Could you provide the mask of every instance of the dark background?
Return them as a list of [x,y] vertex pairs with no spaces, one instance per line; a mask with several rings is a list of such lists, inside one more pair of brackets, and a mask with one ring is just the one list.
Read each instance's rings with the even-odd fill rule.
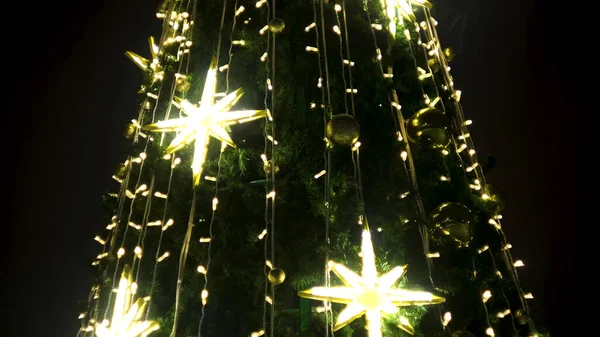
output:
[[[127,143],[122,136],[123,127],[137,112],[135,96],[143,75],[123,54],[127,50],[148,55],[147,37],[160,33],[160,21],[155,18],[156,0],[108,0],[47,2],[39,4],[14,3],[4,10],[6,21],[3,44],[5,109],[1,135],[4,141],[2,190],[6,217],[2,220],[0,277],[2,330],[4,336],[75,336],[78,326],[76,301],[85,300],[92,282],[86,263],[98,253],[100,246],[92,239],[100,229],[100,198],[103,191],[115,189],[111,177],[114,164],[125,159],[121,154]],[[572,128],[576,108],[568,97],[574,86],[567,67],[564,28],[555,23],[560,15],[549,2],[526,0],[485,1],[463,0],[438,0],[436,18],[443,47],[453,47],[459,54],[451,64],[456,86],[462,90],[465,115],[474,121],[471,130],[479,155],[494,155],[498,163],[487,179],[507,194],[503,223],[515,259],[522,259],[527,266],[519,270],[524,290],[533,292],[535,299],[529,302],[536,312],[536,325],[549,327],[554,336],[567,336],[574,295],[568,295],[573,289],[576,227],[574,178],[575,161],[566,155],[573,145]]]

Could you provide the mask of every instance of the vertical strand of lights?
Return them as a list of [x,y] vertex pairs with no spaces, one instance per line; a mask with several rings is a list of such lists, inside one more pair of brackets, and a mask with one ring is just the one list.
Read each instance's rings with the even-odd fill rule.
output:
[[[444,53],[439,52],[441,48],[439,38],[435,27],[437,22],[433,18],[429,9],[424,7],[425,18],[424,25],[427,29],[427,35],[429,42],[434,44],[435,48],[433,53],[440,65],[445,83],[445,87],[452,92],[450,97],[456,109],[455,122],[460,133],[458,138],[464,140],[471,161],[470,165],[463,165],[465,168],[465,174],[473,171],[480,186],[481,197],[484,197],[486,182],[482,167],[478,163],[473,141],[466,126],[470,124],[466,122],[460,101],[460,91],[454,89],[454,85],[452,77],[450,74],[450,68],[446,59]],[[506,266],[510,273],[513,282],[519,294],[519,298],[522,307],[526,312],[529,318],[529,309],[525,299],[525,294],[520,285],[518,274],[515,267],[516,264],[507,248],[500,251],[505,259]],[[508,244],[505,235],[501,227],[500,214],[493,214],[490,222],[501,236],[502,240],[501,245],[505,248]],[[528,326],[531,331],[536,331],[535,327],[532,321],[528,319]],[[496,269],[494,256],[490,251],[490,255]],[[508,304],[507,297],[502,287],[501,291]],[[512,324],[515,331],[517,330],[515,325],[513,316]],[[459,155],[460,161],[463,158]]]
[[[126,191],[131,171],[131,157],[129,156],[124,165],[126,168],[126,174],[124,178],[120,183],[118,198],[118,204],[116,212],[112,219],[112,223],[106,228],[109,229],[107,241],[108,243],[108,250],[107,248],[107,244],[102,244],[102,253],[98,256],[107,256],[113,254],[113,250],[115,245],[116,237],[119,229],[119,225],[124,203],[126,198]],[[98,289],[92,299],[95,302],[93,306],[92,313],[88,315],[88,323],[97,321],[98,317],[100,300],[100,287],[98,284]],[[102,273],[102,280],[106,280],[108,274],[109,266],[107,261]],[[85,336],[87,336],[89,332],[93,332],[93,329],[89,331],[86,330]]]
[[161,254],[161,250],[164,233],[172,224],[173,220],[167,220],[168,212],[168,206],[169,198],[171,190],[174,169],[176,165],[175,162],[175,156],[170,156],[170,170],[169,177],[166,194],[163,196],[165,200],[163,213],[161,221],[161,226],[157,248],[155,253],[155,257],[151,283],[150,288],[149,294],[150,298],[149,298],[147,306],[148,308],[145,315],[145,320],[148,320],[152,306],[153,293],[156,281],[156,277],[158,268],[158,264],[170,255],[170,252],[167,251]]
[[[197,197],[197,189],[195,186],[193,189],[188,221],[186,231],[181,248],[178,264],[177,281],[176,285],[174,311],[173,316],[173,322],[171,335],[176,336],[178,322],[181,291],[188,251],[195,219],[195,213]],[[196,1],[192,1],[191,10],[191,15],[187,14],[193,18],[189,25],[193,25],[196,14]],[[189,47],[192,43],[193,36],[192,33],[193,29],[189,29],[189,32],[186,38],[185,45]],[[168,118],[168,114],[172,105],[174,92],[174,88],[172,88],[171,95],[167,110],[166,121]],[[184,54],[188,54],[188,60],[186,70],[189,66],[190,50],[186,48]],[[188,13],[190,9],[189,7],[190,1],[188,0],[187,6],[186,6]],[[181,63],[182,59],[178,58]],[[180,117],[181,115],[181,108],[180,110]]]
[[[131,221],[133,213],[135,201],[140,199],[142,192],[146,190],[147,186],[146,184],[140,184],[143,174],[144,166],[146,157],[146,153],[151,137],[147,137],[145,143],[143,152],[132,161],[140,164],[136,181],[134,185],[134,192],[132,192],[127,189],[125,191],[126,195],[132,200],[129,203],[129,210],[125,226],[119,247],[117,253],[117,259],[113,273],[112,280],[116,280],[120,264],[120,260],[126,252],[124,246],[127,236],[129,228],[135,226],[137,230],[139,225],[135,224]],[[113,293],[111,290],[108,297],[107,304],[105,310],[103,320],[105,320],[111,307],[111,302]],[[116,236],[119,233],[115,233]]]
[[[326,137],[326,127],[327,123],[332,117],[332,111],[333,107],[331,101],[330,79],[329,70],[329,62],[327,54],[327,41],[325,32],[326,28],[325,23],[324,0],[319,0],[319,17],[320,25],[316,23],[316,8],[314,8],[314,17],[316,26],[315,31],[319,61],[320,66],[320,52],[322,44],[323,56],[323,60],[325,72],[325,79],[327,103],[324,110],[324,134],[326,157],[326,187],[325,194],[327,199],[326,212],[326,230],[327,240],[329,240],[329,222],[331,206],[329,203],[330,189],[329,183],[331,174],[331,147]],[[333,314],[330,302],[325,302],[326,326],[326,337],[330,335],[334,337],[334,325]],[[325,280],[326,286],[331,286],[331,271],[328,264],[329,259],[327,254],[324,266],[325,270]],[[321,34],[321,38],[319,41],[319,30]]]
[[132,256],[131,270],[132,274],[135,272],[135,281],[137,284],[141,265],[142,259],[144,255],[144,243],[148,227],[148,218],[151,210],[152,204],[152,197],[154,192],[155,178],[154,172],[151,172],[151,180],[150,185],[147,190],[142,193],[146,193],[146,203],[142,220],[140,233],[138,234],[138,238],[137,243]]
[[[209,291],[208,290],[208,284],[209,280],[208,275],[210,270],[213,235],[213,229],[216,211],[218,207],[218,194],[219,182],[222,164],[223,153],[227,146],[226,142],[222,142],[221,144],[219,156],[217,163],[217,173],[214,179],[215,184],[212,202],[212,208],[208,231],[208,238],[200,238],[200,243],[208,243],[207,248],[207,256],[205,265],[200,265],[198,268],[198,272],[202,274],[204,279],[203,287],[200,295],[202,303],[201,313],[198,325],[198,336],[202,337],[202,329],[206,313],[206,306],[208,302]],[[236,19],[238,15],[237,0],[236,0],[233,8],[234,12],[233,18],[233,22],[230,35],[229,59],[227,64],[226,83],[225,95],[229,92],[228,77],[232,59],[232,39],[235,29],[236,23]],[[219,37],[216,57],[218,62],[220,55],[220,49],[222,42],[222,34],[224,26],[224,21],[226,13],[227,4],[227,0],[223,0],[223,7],[219,33]]]
[[198,332],[198,336],[202,337],[202,327],[205,316],[205,311],[209,293],[208,290],[208,274],[210,270],[211,258],[211,252],[213,237],[213,227],[215,218],[215,214],[218,207],[218,185],[221,171],[222,161],[222,155],[227,145],[224,141],[221,145],[217,168],[217,174],[215,178],[215,190],[212,202],[212,210],[209,225],[209,238],[200,238],[200,242],[208,242],[206,264],[203,268],[198,266],[198,271],[203,274],[204,280],[204,284],[201,293],[202,306],[200,320],[199,318]]
[[[263,103],[267,112],[267,120],[265,123],[263,132],[265,139],[264,138],[263,160],[265,163],[265,194],[264,219],[265,227],[263,231],[262,239],[264,239],[263,245],[264,257],[263,271],[264,277],[263,305],[262,326],[261,332],[264,334],[267,329],[267,306],[269,297],[268,266],[269,259],[268,254],[269,249],[268,240],[271,236],[269,214],[269,187],[269,182],[271,179],[269,172],[275,170],[275,166],[272,157],[269,161],[267,157],[269,143],[268,139],[269,133],[269,124],[273,122],[273,118],[269,107],[270,105],[268,100],[271,89],[270,84],[270,76],[271,70],[270,65],[272,57],[269,53],[271,48],[271,35],[270,31],[266,35],[266,49],[261,59],[265,64],[265,71],[266,75],[265,82],[265,93]],[[271,14],[271,10],[268,1],[264,0],[258,0],[255,5],[256,8],[265,8],[266,12],[263,16],[266,21],[265,27],[268,27]],[[271,309],[273,303],[271,301]],[[262,6],[266,3],[266,6]]]
[[[190,48],[192,44],[192,31],[191,27],[194,23],[196,3],[195,0],[192,5],[192,15],[189,14],[190,6],[190,0],[187,0],[184,8],[183,1],[177,4],[176,9],[174,8],[164,20],[168,22],[167,29],[169,33],[163,41],[161,41],[161,46],[175,43],[179,43],[176,57],[178,62],[177,71],[175,76],[187,76],[189,70],[190,56]],[[164,120],[169,119],[172,107],[171,103],[175,97],[176,81],[172,81],[170,91],[167,108],[165,113]],[[162,145],[167,134],[162,132],[159,144]],[[185,65],[185,72],[181,74],[184,63]],[[181,98],[185,98],[185,92],[183,94]],[[179,116],[181,117],[182,113],[180,109]],[[152,120],[154,123],[154,114]]]
[[[388,97],[390,105],[390,109],[395,117],[398,140],[402,145],[403,149],[400,154],[403,161],[404,170],[409,178],[410,188],[408,194],[412,194],[415,207],[417,214],[422,221],[419,222],[418,226],[423,248],[423,252],[427,262],[429,280],[432,287],[435,288],[435,283],[432,275],[433,265],[432,258],[438,255],[430,253],[428,234],[424,224],[427,218],[417,182],[414,160],[409,143],[407,138],[406,125],[402,112],[400,103],[395,89],[392,88]],[[380,61],[380,70],[383,77],[390,80],[393,76],[393,69],[390,65],[385,73],[381,62],[385,60],[377,44],[375,29],[382,29],[377,25],[373,24],[366,8],[368,20],[371,24],[371,30],[375,45],[376,58]],[[438,308],[439,319],[442,326],[445,329],[442,306],[441,304]],[[416,69],[417,65],[410,40],[408,46]],[[388,47],[388,51],[385,55],[385,59],[391,58],[391,49]],[[411,36],[407,29],[403,32],[407,39]],[[420,88],[422,97],[426,97],[424,90],[421,84]]]
[[[275,169],[276,165],[275,156],[275,143],[276,135],[275,131],[276,99],[277,88],[276,83],[276,34],[270,28],[269,32],[272,41],[271,54],[271,64],[272,70],[271,77],[271,81],[273,89],[271,95],[271,116],[272,118],[270,134],[273,140],[270,144],[271,150],[271,162],[274,168],[270,170],[271,196],[271,213],[270,217],[271,223],[271,231],[269,236],[271,249],[271,262],[273,266],[276,266],[275,241],[275,231],[276,227],[275,220],[275,206],[276,202],[275,187]],[[270,313],[270,337],[275,337],[275,305],[276,301],[275,294],[275,285],[271,283],[271,299],[272,301]],[[270,20],[269,24],[276,16],[276,0],[272,0],[269,19]]]
[[[317,86],[321,94],[321,100],[319,106],[323,111],[323,127],[324,150],[323,154],[324,162],[324,168],[322,172],[325,172],[324,183],[325,228],[325,249],[324,272],[325,286],[329,288],[331,284],[330,269],[327,264],[329,260],[329,251],[330,239],[329,235],[330,225],[330,213],[331,209],[330,201],[331,153],[331,149],[326,139],[326,129],[327,121],[331,118],[330,114],[331,110],[330,102],[326,105],[326,99],[325,90],[323,86],[323,71],[321,63],[321,45],[319,37],[319,27],[324,28],[317,23],[317,0],[312,0],[313,10],[313,22],[306,27],[304,31],[308,32],[314,28],[315,39],[315,43],[317,50],[318,77]],[[325,302],[325,337],[329,337],[330,331],[333,337],[333,318],[329,302]],[[317,180],[323,173],[319,173],[315,177]],[[312,107],[317,108],[314,102]],[[327,78],[327,85],[330,80]]]
[[233,17],[233,21],[229,39],[230,45],[229,43],[228,57],[228,61],[226,65],[226,70],[225,83],[226,81],[225,93],[229,93],[229,78],[231,63],[232,63],[233,53],[234,39],[233,39],[236,26],[237,22],[237,18],[239,14],[240,14],[244,11],[244,7],[242,6],[238,8],[238,1],[236,0],[234,6],[235,13]]
[[[348,35],[345,1],[341,1],[341,6],[336,4],[334,8],[336,16],[337,26],[334,26],[334,30],[340,39],[340,56],[342,60],[342,76],[345,88],[345,92],[349,95],[351,106],[351,114],[355,117],[355,112],[354,95],[356,94],[356,90],[353,85],[352,70],[354,63],[352,60],[350,52],[350,41]],[[339,11],[342,13],[343,29],[343,33],[340,28],[341,24],[339,15]],[[345,72],[346,68],[348,73],[348,81],[346,82]],[[345,97],[346,113],[348,113],[346,99]],[[345,59],[343,54],[345,48],[346,57]]]
[[[131,206],[138,195],[139,189],[143,185],[139,185],[142,175],[144,167],[144,161],[146,158],[146,150],[150,142],[154,139],[140,132],[146,110],[146,105],[150,98],[158,99],[158,95],[151,94],[149,90],[140,106],[137,120],[131,120],[136,128],[133,138],[133,143],[139,143],[139,135],[146,139],[143,152],[137,157],[129,156],[125,164],[127,166],[125,179],[115,178],[121,185],[118,197],[118,204],[116,214],[113,218],[113,222],[107,229],[110,227],[109,238],[106,239],[109,243],[108,252],[106,249],[106,244],[103,245],[103,252],[98,257],[104,257],[113,254],[116,246],[117,237],[120,232],[122,219],[122,215],[126,200],[131,198],[130,205],[130,211],[123,235],[122,242],[117,253],[117,260],[112,280],[116,280],[116,273],[118,272],[120,259],[124,253],[123,244],[125,240],[131,217]],[[136,194],[128,190],[134,162],[141,164],[138,170],[138,178],[135,186]],[[165,32],[170,31],[169,27],[169,23],[166,19],[163,23],[163,33],[161,37],[160,47],[155,46],[151,39],[151,46],[158,56],[164,43]],[[94,298],[96,301],[94,308],[93,320],[97,321],[100,294],[97,290]],[[158,93],[162,92],[163,83],[162,78],[153,73],[153,79],[160,79]],[[112,297],[112,292],[109,291],[106,311],[103,314],[105,319]],[[108,265],[104,267],[103,276],[105,280],[109,270]],[[151,115],[154,122],[157,105],[155,105]],[[170,7],[181,6],[180,2],[174,3]],[[153,59],[152,62],[161,61],[157,59]],[[161,17],[160,13],[157,13],[157,17]],[[140,191],[144,193],[148,194],[148,191]],[[149,212],[148,206],[145,213]]]
[[[170,43],[180,43],[177,58],[179,62],[178,68],[180,71],[185,54],[190,54],[181,50],[182,47],[189,47],[191,42],[187,43],[190,39],[188,38],[191,33],[189,26],[186,26],[189,15],[186,8],[181,8],[181,3],[178,3],[178,10],[184,9],[184,12],[172,11],[169,18],[164,20],[169,20],[168,23],[171,28],[167,27],[170,33],[176,37],[170,36],[161,44],[161,48]],[[140,164],[137,180],[134,188],[135,192],[130,203],[129,212],[127,220],[119,249],[117,253],[117,261],[112,279],[115,280],[119,269],[120,258],[125,251],[124,244],[130,227],[142,226],[132,223],[131,219],[133,215],[133,206],[136,199],[138,199],[138,193],[146,191],[139,189],[145,185],[140,185],[141,180],[143,173],[146,156],[146,152],[150,142],[154,139],[148,136],[145,143],[143,152],[133,161]],[[110,292],[106,309],[104,315],[104,320],[109,310],[112,297],[112,292]],[[175,92],[175,87],[173,83],[169,95],[171,101]],[[168,120],[171,104],[169,104],[164,118]],[[139,119],[140,128],[143,124],[143,118]],[[179,35],[179,28],[181,28],[181,35]],[[182,21],[186,24],[180,24],[179,21]],[[164,136],[164,133],[161,137],[161,143]],[[155,97],[156,101],[158,101],[158,97]],[[153,121],[154,117],[155,107],[153,114]],[[142,228],[139,228],[141,234]],[[189,8],[189,0],[187,5]],[[182,57],[179,57],[181,52]]]

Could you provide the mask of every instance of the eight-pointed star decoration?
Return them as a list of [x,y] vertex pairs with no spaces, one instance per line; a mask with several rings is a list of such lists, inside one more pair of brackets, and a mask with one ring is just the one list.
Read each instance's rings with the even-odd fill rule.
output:
[[[445,302],[444,298],[422,291],[415,291],[393,288],[393,286],[399,278],[403,276],[406,271],[406,266],[398,266],[378,277],[375,264],[375,257],[369,229],[366,225],[362,233],[362,276],[358,275],[344,266],[332,261],[327,262],[329,266],[345,286],[323,287],[316,287],[299,292],[299,296],[310,299],[346,304],[345,308],[339,313],[334,329],[336,331],[364,314],[366,318],[369,337],[382,337],[381,326],[382,313],[392,314],[397,312],[399,306],[410,306],[436,304]],[[401,317],[398,326],[413,335],[414,329],[405,317]]]
[[386,14],[386,16],[390,19],[389,28],[390,33],[394,38],[396,35],[396,24],[400,17],[405,20],[412,22],[416,21],[416,18],[413,12],[412,5],[415,5],[430,8],[432,7],[430,2],[426,0],[380,0]]
[[125,52],[126,56],[132,60],[139,68],[146,71],[150,69],[156,71],[158,66],[158,61],[154,61],[159,52],[159,47],[156,45],[153,36],[148,38],[152,60],[149,60],[133,52],[129,51]]
[[179,107],[187,117],[167,120],[144,126],[143,130],[165,132],[180,131],[178,135],[174,138],[166,150],[166,154],[171,154],[189,144],[195,141],[194,155],[192,165],[194,186],[199,186],[201,179],[202,167],[206,159],[209,140],[211,136],[232,147],[236,147],[226,129],[230,125],[246,122],[266,117],[266,110],[249,110],[229,111],[243,95],[243,90],[240,88],[228,94],[215,103],[213,101],[217,80],[217,60],[214,56],[208,70],[200,104],[197,106],[185,100],[178,102],[173,99],[173,104]]
[[148,298],[140,298],[132,304],[133,294],[130,267],[125,264],[120,280],[114,304],[112,319],[110,322],[103,322],[103,324],[96,323],[95,334],[99,337],[146,337],[152,332],[159,329],[159,324],[154,321],[140,321],[145,309]]

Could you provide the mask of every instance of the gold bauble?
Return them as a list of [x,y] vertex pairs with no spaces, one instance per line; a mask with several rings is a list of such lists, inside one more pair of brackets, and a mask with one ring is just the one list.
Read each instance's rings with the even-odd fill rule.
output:
[[420,110],[411,117],[407,122],[407,136],[410,141],[428,147],[435,149],[439,149],[447,147],[449,145],[451,138],[449,133],[450,121],[449,117],[443,112],[437,109],[428,107]]
[[282,19],[278,18],[273,18],[269,24],[269,30],[273,33],[281,33],[285,28],[285,23]]
[[326,123],[326,136],[329,141],[334,144],[343,147],[348,147],[353,145],[358,140],[360,133],[360,127],[354,116],[347,114],[339,114],[334,116]]
[[456,202],[449,202],[438,205],[432,212],[429,221],[429,231],[432,238],[441,241],[452,241],[458,248],[467,247],[473,238],[473,229],[475,225],[475,218],[472,212],[465,206]]
[[273,285],[279,285],[283,283],[286,277],[285,273],[282,269],[278,268],[272,268],[268,273],[268,278],[269,282]]
[[179,77],[176,79],[175,86],[177,91],[182,93],[186,93],[190,88],[190,82],[188,78],[186,77]]

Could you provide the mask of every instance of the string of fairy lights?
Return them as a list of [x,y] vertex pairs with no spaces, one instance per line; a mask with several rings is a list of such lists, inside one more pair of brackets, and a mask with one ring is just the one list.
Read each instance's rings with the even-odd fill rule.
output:
[[[203,275],[204,279],[203,287],[201,293],[202,308],[198,325],[198,336],[202,336],[202,329],[206,313],[206,307],[208,300],[208,288],[209,278],[208,278],[210,267],[213,236],[213,229],[215,218],[215,214],[218,207],[218,189],[222,164],[223,153],[227,146],[227,142],[222,142],[217,163],[217,172],[216,177],[205,176],[205,180],[214,181],[215,186],[212,202],[212,210],[209,223],[209,236],[200,238],[200,243],[208,243],[207,252],[206,264],[197,266],[197,272]],[[224,96],[229,92],[229,76],[230,66],[232,62],[232,49],[234,44],[232,38],[236,27],[237,17],[243,12],[244,8],[238,9],[236,0],[234,6],[235,12],[233,16],[233,21],[229,40],[230,46],[228,53],[228,62],[224,65],[218,68],[220,72],[226,71],[226,86]],[[219,31],[219,37],[216,55],[217,64],[220,59],[220,52],[222,41],[222,34],[224,27],[224,22],[227,6],[227,1],[223,1],[223,5],[221,21]]]
[[[464,165],[466,173],[473,171],[476,177],[471,185],[471,188],[478,191],[482,190],[482,197],[484,200],[490,197],[485,193],[485,180],[482,169],[478,164],[476,159],[474,147],[466,126],[471,124],[471,120],[464,120],[462,110],[459,103],[461,92],[458,90],[454,90],[452,78],[449,73],[450,68],[448,66],[444,54],[440,52],[441,48],[437,37],[437,33],[434,28],[437,23],[431,16],[428,6],[425,1],[411,1],[404,4],[410,6],[415,4],[422,8],[426,15],[426,20],[420,23],[415,25],[417,33],[423,31],[427,32],[429,39],[428,43],[421,43],[421,39],[419,38],[418,44],[426,48],[429,55],[436,57],[443,70],[444,78],[446,82],[443,86],[444,90],[452,90],[453,92],[451,96],[457,108],[461,135],[457,138],[465,142],[458,147],[455,142],[457,154],[468,148],[468,152],[472,163],[468,166]],[[510,262],[509,269],[514,274],[513,279],[517,287],[521,294],[521,301],[528,315],[528,310],[524,299],[528,298],[532,298],[531,294],[524,294],[518,283],[518,276],[516,276],[516,267],[523,265],[521,261],[513,261],[507,248],[503,249]],[[492,225],[500,232],[505,243],[504,247],[511,247],[506,243],[505,235],[501,231],[499,220],[501,219],[501,215],[495,214],[489,222]],[[430,78],[434,81],[432,69],[427,65],[429,72],[425,72],[420,69],[420,74],[419,79]],[[482,293],[482,302],[487,313],[487,307],[485,304],[491,295],[491,291],[487,290]],[[390,28],[394,27],[391,31],[395,31],[395,24],[398,22],[398,17],[389,15],[389,10],[387,15],[391,20]],[[436,85],[436,90],[437,96],[432,103],[424,93],[427,103],[435,105],[441,99]],[[443,323],[445,327],[451,318],[450,311],[444,314]],[[488,319],[488,328],[486,332],[489,336],[494,336],[494,331]],[[509,314],[511,310],[507,309],[497,314],[497,317],[502,318]],[[488,251],[495,267],[495,263],[493,255],[486,246],[484,249],[479,249],[478,253],[488,250]],[[407,28],[404,32],[405,37],[410,40],[411,36]],[[379,30],[383,27],[377,24],[370,24],[375,29]],[[412,157],[407,153],[402,156],[412,162]],[[390,77],[391,71],[388,70],[388,74],[383,73],[383,67],[380,67],[384,76]],[[530,330],[535,331],[533,323],[529,320]],[[377,54],[379,60],[381,60],[381,54],[375,45]],[[503,290],[501,290],[503,296],[508,304],[507,298]],[[437,254],[433,253],[432,256],[438,257],[439,253]],[[516,328],[513,321],[513,328],[516,333]],[[400,133],[399,140],[403,138]],[[396,102],[397,106],[398,109],[400,105]],[[402,23],[401,16],[399,22]],[[445,180],[443,176],[440,180]],[[501,275],[499,271],[497,273]]]
[[[276,268],[275,255],[275,200],[276,196],[275,185],[275,176],[277,169],[277,164],[275,160],[275,150],[277,143],[275,136],[275,107],[276,51],[276,34],[281,32],[284,28],[276,18],[276,1],[259,0],[255,4],[255,8],[267,12],[261,16],[266,17],[266,23],[259,31],[259,35],[266,35],[266,49],[260,59],[264,63],[266,75],[265,82],[266,89],[263,103],[267,113],[267,119],[263,132],[265,137],[263,153],[261,157],[265,171],[265,201],[264,214],[265,228],[259,236],[262,240],[266,235],[270,242],[264,241],[264,262],[263,271],[265,276],[262,329],[252,333],[252,337],[256,337],[265,334],[268,327],[270,337],[275,335],[275,284],[268,282],[269,276]],[[269,321],[267,324],[267,305],[269,309]]]
[[[460,102],[461,92],[455,89],[453,81],[445,54],[440,52],[441,48],[436,28],[437,22],[431,15],[430,8],[425,6],[423,10],[426,18],[420,24],[428,39],[427,45],[431,46],[429,54],[435,56],[440,65],[445,83],[443,88],[452,92],[451,97],[457,112],[455,116],[457,120],[456,123],[460,128],[460,134],[457,139],[465,141],[456,150],[458,154],[465,149],[468,154],[471,162],[470,165],[463,165],[465,168],[465,173],[474,172],[476,178],[473,181],[473,190],[480,191],[481,198],[485,200],[490,197],[487,193],[485,177],[483,169],[478,163],[473,141],[468,130],[467,126],[471,124],[470,120],[465,120]],[[491,225],[500,233],[503,243],[504,249],[501,250],[509,262],[507,268],[511,274],[514,285],[519,292],[521,305],[529,317],[529,310],[525,300],[532,296],[529,294],[525,294],[520,285],[516,268],[524,264],[520,261],[514,261],[509,250],[510,246],[506,241],[506,237],[501,228],[500,219],[503,217],[499,214],[492,214],[492,218],[487,222]],[[488,250],[490,256],[499,277],[503,277],[496,267],[494,255]],[[502,318],[509,314],[510,310],[508,309],[497,313],[497,317]],[[536,330],[532,320],[528,320],[529,330],[535,332]],[[482,296],[483,302],[487,301],[488,295],[487,289]],[[493,336],[493,330],[490,326],[486,332],[488,335]],[[501,292],[508,305],[508,299],[502,287]],[[512,325],[516,333],[515,320],[515,316],[513,315]]]
[[[319,73],[317,85],[321,94],[321,101],[320,105],[323,111],[323,139],[327,140],[327,135],[326,131],[327,123],[331,118],[331,99],[327,51],[324,26],[323,2],[319,1],[321,24],[317,25],[317,0],[313,0],[313,22],[305,28],[305,32],[309,32],[313,27],[315,35],[315,43],[317,47],[317,61]],[[324,148],[324,169],[319,173],[315,175],[316,180],[325,173],[324,182],[325,230],[325,252],[324,269],[325,287],[331,287],[331,272],[328,266],[329,257],[330,233],[330,217],[331,207],[330,203],[331,191],[330,185],[331,175],[331,146],[325,141]],[[325,336],[334,335],[334,325],[333,314],[330,303],[324,301],[325,309]],[[323,62],[325,65],[327,96],[322,83],[323,79],[323,71],[321,63],[321,41],[323,46]],[[319,31],[323,36],[322,41],[319,37]]]
[[[422,82],[428,80],[434,83],[433,87],[435,90],[435,97],[433,102],[439,103],[441,95],[438,88],[440,87],[436,82],[436,77],[432,75],[435,73],[427,56],[432,54],[430,52],[433,40],[430,40],[424,44],[421,38],[423,32],[431,31],[433,27],[428,27],[430,29],[421,29],[428,26],[421,24],[414,23],[415,29],[419,37],[417,41],[417,45],[423,48],[426,67],[426,71],[419,67],[417,67],[417,62],[415,54],[410,43],[409,44],[411,52],[415,65],[419,72],[419,80]],[[482,306],[486,314],[485,317],[488,328],[487,332],[489,336],[494,330],[490,330],[492,325],[489,316],[489,310],[487,302],[489,292],[485,289],[482,293]],[[447,325],[451,318],[451,313],[448,311],[444,317],[444,324]],[[472,265],[474,276],[478,275],[474,258],[472,259]],[[455,145],[457,144],[456,139],[452,137],[452,143],[458,154],[461,150]],[[445,104],[439,104],[439,109],[445,114],[447,114]],[[501,293],[508,304],[508,298],[501,287]],[[439,178],[443,181],[448,181],[449,179],[443,175]],[[517,331],[513,321],[512,324],[515,334]],[[442,154],[447,155],[446,150],[443,150]],[[442,161],[447,171],[446,162]],[[470,152],[474,155],[474,150]],[[423,95],[428,99],[430,97]]]
[[[116,254],[117,258],[112,280],[116,280],[121,258],[125,255],[124,245],[129,227],[135,228],[138,232],[137,244],[133,251],[131,270],[137,268],[135,280],[130,286],[132,290],[131,297],[135,294],[142,256],[144,241],[148,228],[152,226],[159,226],[165,221],[148,221],[151,205],[151,197],[155,196],[166,200],[167,196],[157,191],[154,194],[154,176],[151,177],[150,189],[146,184],[141,184],[147,148],[150,142],[154,141],[153,137],[147,135],[141,131],[143,118],[146,112],[151,106],[149,99],[157,100],[162,90],[164,74],[161,61],[165,61],[162,53],[166,45],[175,42],[179,43],[176,59],[179,63],[179,70],[181,70],[186,54],[189,55],[189,47],[191,46],[190,25],[187,11],[182,11],[183,2],[173,2],[170,11],[157,13],[157,17],[165,19],[164,25],[169,27],[168,32],[172,34],[182,34],[175,36],[163,33],[159,47],[154,43],[154,39],[149,38],[152,60],[147,60],[132,52],[126,53],[128,57],[138,65],[143,70],[151,73],[151,85],[159,82],[158,96],[143,86],[141,90],[148,90],[145,98],[140,107],[140,112],[137,120],[133,119],[127,134],[133,133],[133,143],[137,143],[140,135],[146,139],[143,151],[136,157],[129,157],[122,167],[126,173],[125,177],[113,176],[115,180],[121,184],[120,192],[117,196],[118,200],[118,205],[116,214],[107,228],[110,237],[105,240],[96,235],[95,240],[102,244],[103,248],[102,252],[92,264],[96,265],[115,250],[121,216],[126,199],[131,199],[125,227],[122,235],[122,239]],[[93,316],[82,330],[86,333],[95,331],[94,326],[97,320],[99,300],[100,296],[98,287],[94,287],[95,292],[93,297],[96,301]],[[131,221],[133,214],[133,205],[136,200],[141,200],[141,197],[147,197],[140,225]],[[137,173],[137,177],[133,193],[128,189],[131,172],[134,168],[133,164],[140,164]],[[104,328],[109,324],[106,317],[111,306],[112,290],[108,295],[107,303],[102,322]],[[168,251],[159,257],[160,242],[156,254],[154,273],[151,287],[153,289],[156,271],[156,264],[168,256]],[[162,232],[173,224],[171,219],[162,228],[160,240],[162,240]],[[172,169],[180,162],[180,158],[172,158]],[[154,122],[157,104],[155,104],[152,113],[152,120]],[[103,274],[105,280],[109,267],[105,266]],[[187,58],[186,73],[189,66],[189,58]],[[170,93],[174,95],[174,84]],[[107,252],[106,245],[109,240],[109,247]],[[169,179],[169,190],[171,183],[171,179]],[[151,301],[148,296],[146,302]],[[83,313],[80,318],[86,317]],[[165,205],[165,216],[167,210]],[[171,159],[170,156],[164,159]]]

